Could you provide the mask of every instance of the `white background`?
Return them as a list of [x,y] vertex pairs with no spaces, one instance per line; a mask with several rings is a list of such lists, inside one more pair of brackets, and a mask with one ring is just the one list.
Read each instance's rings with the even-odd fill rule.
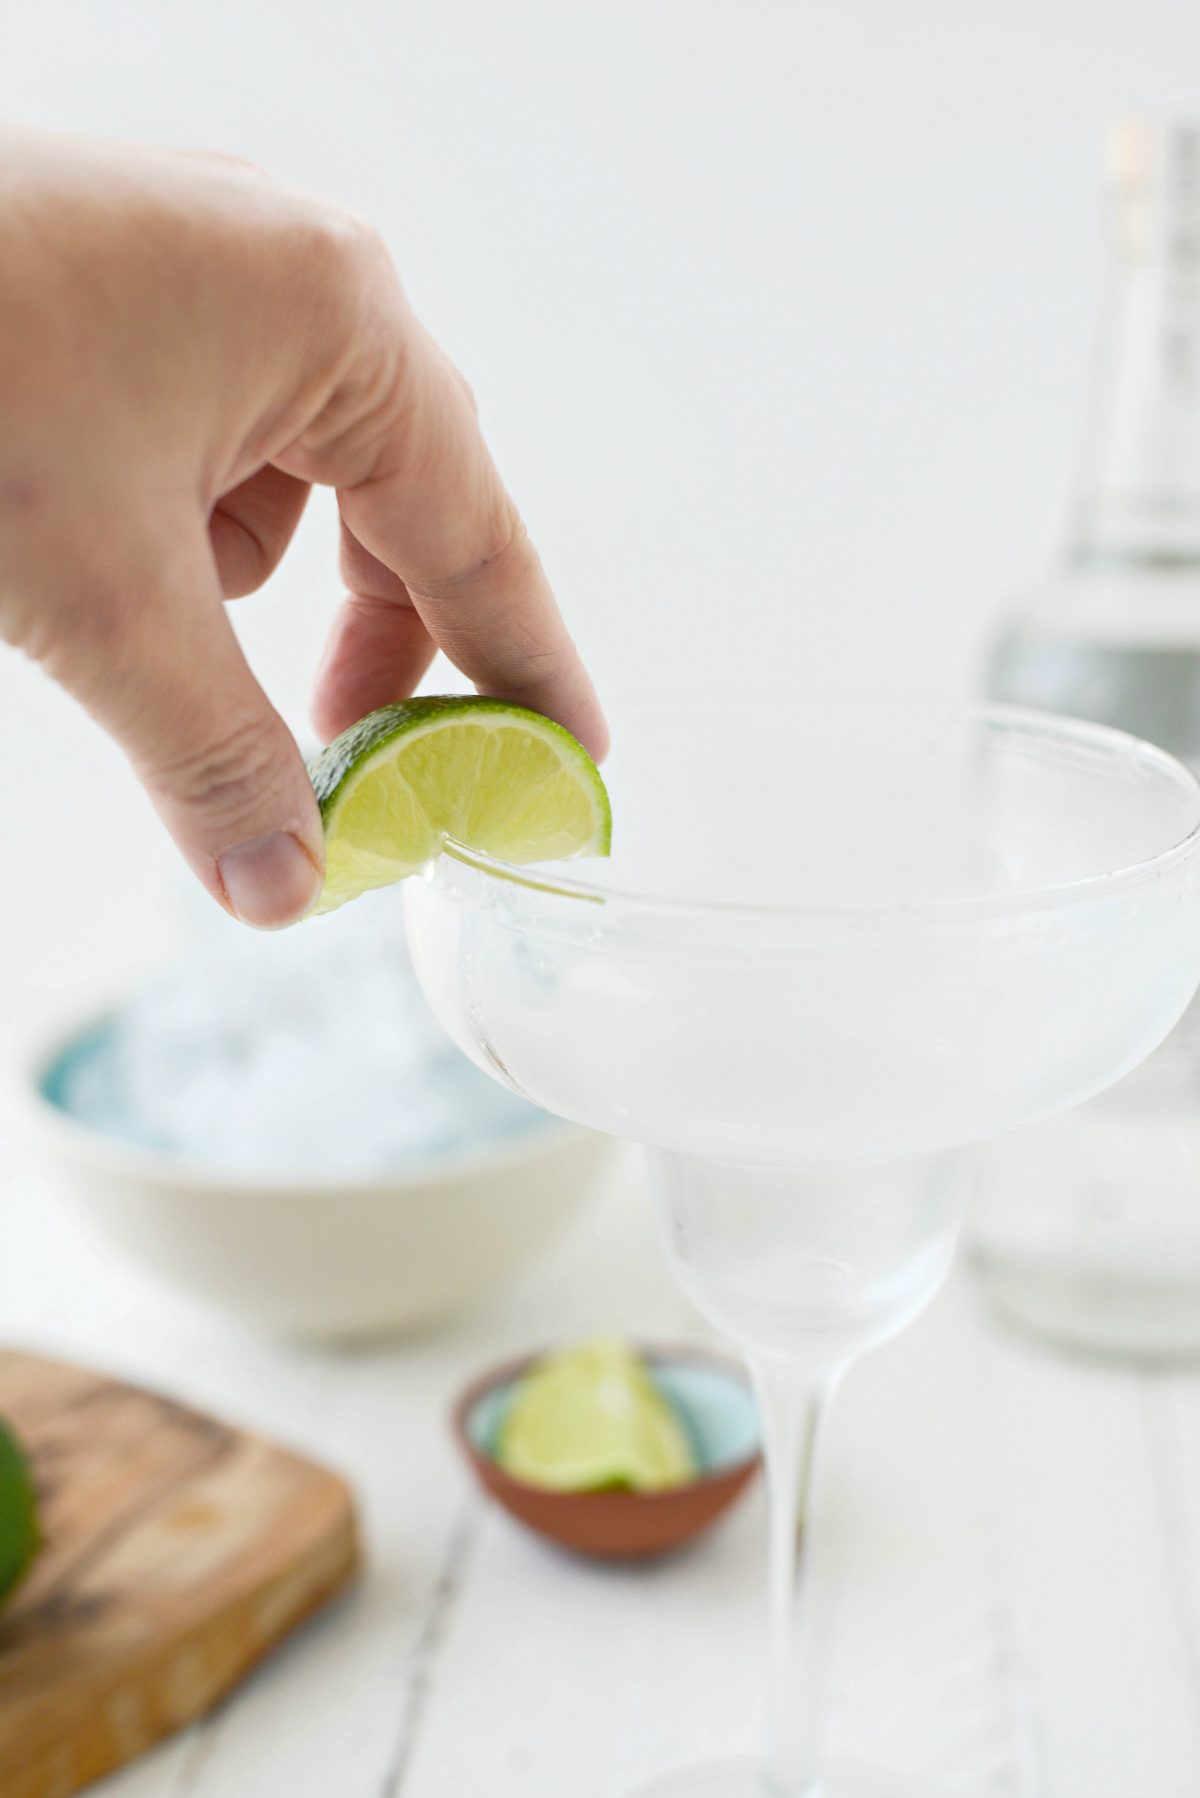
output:
[[[614,0],[210,0],[180,3],[0,0],[0,111],[40,125],[233,150],[367,213],[385,230],[418,308],[473,380],[495,448],[603,686],[631,672],[747,679],[765,665],[805,686],[855,671],[928,686],[965,680],[989,614],[1051,555],[1062,530],[1104,265],[1100,183],[1105,122],[1128,110],[1163,117],[1200,103],[1200,8],[1184,0]],[[31,671],[0,655],[0,1008],[153,955],[169,935],[177,885],[170,858],[116,753]],[[237,608],[256,667],[292,722],[303,726],[307,680],[337,591],[327,508],[317,507],[269,591]]]

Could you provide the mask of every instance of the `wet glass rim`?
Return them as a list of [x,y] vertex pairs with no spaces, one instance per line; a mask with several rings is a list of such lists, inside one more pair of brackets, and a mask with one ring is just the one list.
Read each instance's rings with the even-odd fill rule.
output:
[[[1020,706],[987,703],[954,708],[986,727],[1002,726],[1034,738],[1105,751],[1159,770],[1179,788],[1192,791],[1197,814],[1189,832],[1150,858],[1068,881],[1006,893],[906,902],[787,906],[673,897],[538,872],[537,866],[511,864],[451,841],[445,843],[443,855],[495,882],[514,885],[533,894],[584,904],[666,917],[722,918],[829,923],[949,923],[1045,909],[1052,910],[1140,885],[1190,858],[1200,847],[1200,780],[1183,762],[1154,745],[1114,727]],[[436,862],[427,878],[436,879]]]

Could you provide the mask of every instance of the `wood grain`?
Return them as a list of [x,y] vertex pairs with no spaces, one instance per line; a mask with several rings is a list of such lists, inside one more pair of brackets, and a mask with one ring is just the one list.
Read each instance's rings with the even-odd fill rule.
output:
[[0,1792],[7,1798],[63,1798],[205,1712],[289,1631],[347,1583],[358,1562],[358,1540],[352,1496],[338,1476],[288,1451],[151,1392],[88,1371],[15,1351],[0,1351],[0,1410],[10,1418],[32,1453],[47,1542],[30,1577],[0,1621]]

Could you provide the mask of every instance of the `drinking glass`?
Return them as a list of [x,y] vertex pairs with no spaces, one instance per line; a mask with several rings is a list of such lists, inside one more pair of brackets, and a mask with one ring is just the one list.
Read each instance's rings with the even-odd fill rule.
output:
[[654,1781],[644,1798],[832,1798],[893,1789],[822,1764],[823,1652],[810,1611],[809,1495],[830,1398],[849,1363],[902,1328],[932,1297],[950,1258],[977,1143],[1085,1100],[1144,1059],[1181,1015],[1200,977],[1200,792],[1191,773],[1162,753],[1109,729],[1002,707],[960,709],[906,697],[830,700],[768,693],[656,699],[613,709],[613,861],[520,869],[450,845],[425,878],[407,883],[405,908],[415,967],[437,1015],[478,1065],[554,1112],[645,1144],[670,1264],[693,1301],[746,1355],[760,1402],[769,1492],[769,1668],[761,1751]]

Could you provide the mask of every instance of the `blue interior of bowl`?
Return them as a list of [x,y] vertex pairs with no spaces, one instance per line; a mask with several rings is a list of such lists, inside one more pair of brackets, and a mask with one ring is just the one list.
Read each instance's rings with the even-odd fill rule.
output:
[[[343,1163],[345,1138],[331,1138],[328,1165],[316,1167],[299,1152],[264,1145],[251,1156],[210,1146],[202,1153],[178,1140],[149,1112],[130,1082],[123,1041],[121,1013],[104,1015],[63,1044],[39,1073],[38,1088],[43,1098],[60,1112],[104,1136],[216,1172],[270,1177],[379,1178],[423,1164],[560,1126],[557,1120],[485,1075],[447,1042],[434,1073],[424,1072],[420,1078],[437,1082],[446,1104],[413,1126],[413,1139],[372,1158]],[[408,1103],[415,1114],[421,1087]]]
[[112,1019],[104,1017],[69,1041],[42,1072],[39,1084],[41,1093],[50,1103],[63,1110],[70,1110],[70,1088],[75,1071],[81,1065],[90,1062],[106,1045],[113,1028]]
[[[169,1150],[171,1144],[144,1125],[134,1112],[112,1065],[111,1051],[117,1028],[117,1018],[107,1014],[69,1040],[42,1072],[38,1087],[43,1097],[57,1109],[106,1134],[150,1149]],[[86,1103],[80,1103],[77,1087],[81,1075],[91,1080]]]
[[[702,1474],[719,1473],[755,1454],[761,1443],[756,1405],[748,1384],[737,1373],[705,1360],[649,1358],[648,1369],[651,1379],[679,1417],[689,1435]],[[492,1457],[520,1375],[483,1393],[464,1420],[467,1436],[478,1452]]]

